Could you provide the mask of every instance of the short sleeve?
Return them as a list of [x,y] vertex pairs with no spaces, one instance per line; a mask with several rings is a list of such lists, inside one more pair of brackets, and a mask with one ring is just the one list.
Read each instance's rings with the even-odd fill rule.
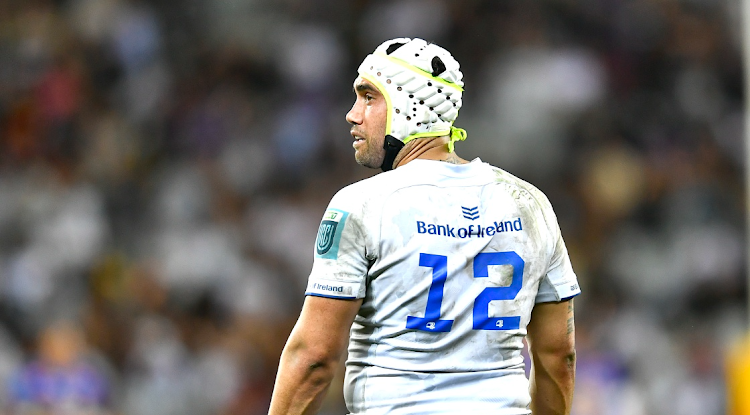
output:
[[361,203],[355,198],[347,198],[344,192],[339,192],[333,199],[326,210],[320,223],[314,249],[314,260],[312,270],[308,280],[306,295],[343,299],[356,299],[365,297],[366,277],[369,263],[366,257],[366,233],[361,215]]
[[577,277],[573,269],[565,243],[562,237],[558,223],[550,205],[546,213],[549,227],[552,231],[553,249],[547,272],[541,281],[535,301],[537,303],[550,302],[557,302],[569,299],[578,295],[581,293]]

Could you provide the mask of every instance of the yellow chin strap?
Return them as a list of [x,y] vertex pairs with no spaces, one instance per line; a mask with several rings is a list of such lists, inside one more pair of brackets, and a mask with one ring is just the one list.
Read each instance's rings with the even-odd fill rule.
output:
[[467,133],[464,129],[451,126],[450,135],[450,139],[448,145],[448,149],[451,154],[454,151],[455,141],[464,141],[467,137]]

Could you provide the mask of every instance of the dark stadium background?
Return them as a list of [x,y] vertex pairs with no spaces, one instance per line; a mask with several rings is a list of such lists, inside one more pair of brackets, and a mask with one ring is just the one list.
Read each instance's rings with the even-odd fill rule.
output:
[[[574,415],[718,415],[726,413],[726,362],[728,349],[747,329],[743,121],[742,13],[739,0],[358,1],[337,0],[1,0],[0,5],[0,405],[7,414],[250,415],[266,413],[280,351],[301,305],[318,223],[330,197],[343,185],[376,173],[356,165],[344,116],[354,99],[351,88],[359,62],[384,39],[416,35],[448,48],[461,63],[467,85],[458,125],[468,130],[468,140],[456,146],[463,158],[481,157],[537,185],[552,200],[584,293],[576,301],[578,370]],[[71,374],[88,367],[84,390],[75,398],[39,402],[25,376],[41,363]],[[343,414],[339,379],[323,414]]]

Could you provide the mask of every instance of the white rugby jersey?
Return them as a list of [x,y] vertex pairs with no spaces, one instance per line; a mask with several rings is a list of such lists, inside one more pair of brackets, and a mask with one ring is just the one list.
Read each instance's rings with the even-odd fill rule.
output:
[[315,259],[305,294],[342,299],[364,299],[351,330],[344,394],[348,409],[354,414],[486,413],[501,414],[528,414],[529,394],[521,350],[534,303],[560,301],[581,293],[553,209],[544,194],[532,185],[478,159],[462,165],[418,159],[403,166],[342,188],[332,199],[321,222],[315,248]]

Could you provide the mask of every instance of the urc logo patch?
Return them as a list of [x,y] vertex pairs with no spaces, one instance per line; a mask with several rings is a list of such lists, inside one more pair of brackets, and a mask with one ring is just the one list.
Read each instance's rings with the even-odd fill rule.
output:
[[322,221],[319,228],[316,244],[316,248],[318,255],[322,255],[328,252],[332,246],[336,230],[338,223],[333,221]]
[[328,209],[325,213],[319,227],[315,247],[316,256],[322,258],[333,259],[337,259],[341,234],[346,220],[348,216],[348,212],[335,209]]

